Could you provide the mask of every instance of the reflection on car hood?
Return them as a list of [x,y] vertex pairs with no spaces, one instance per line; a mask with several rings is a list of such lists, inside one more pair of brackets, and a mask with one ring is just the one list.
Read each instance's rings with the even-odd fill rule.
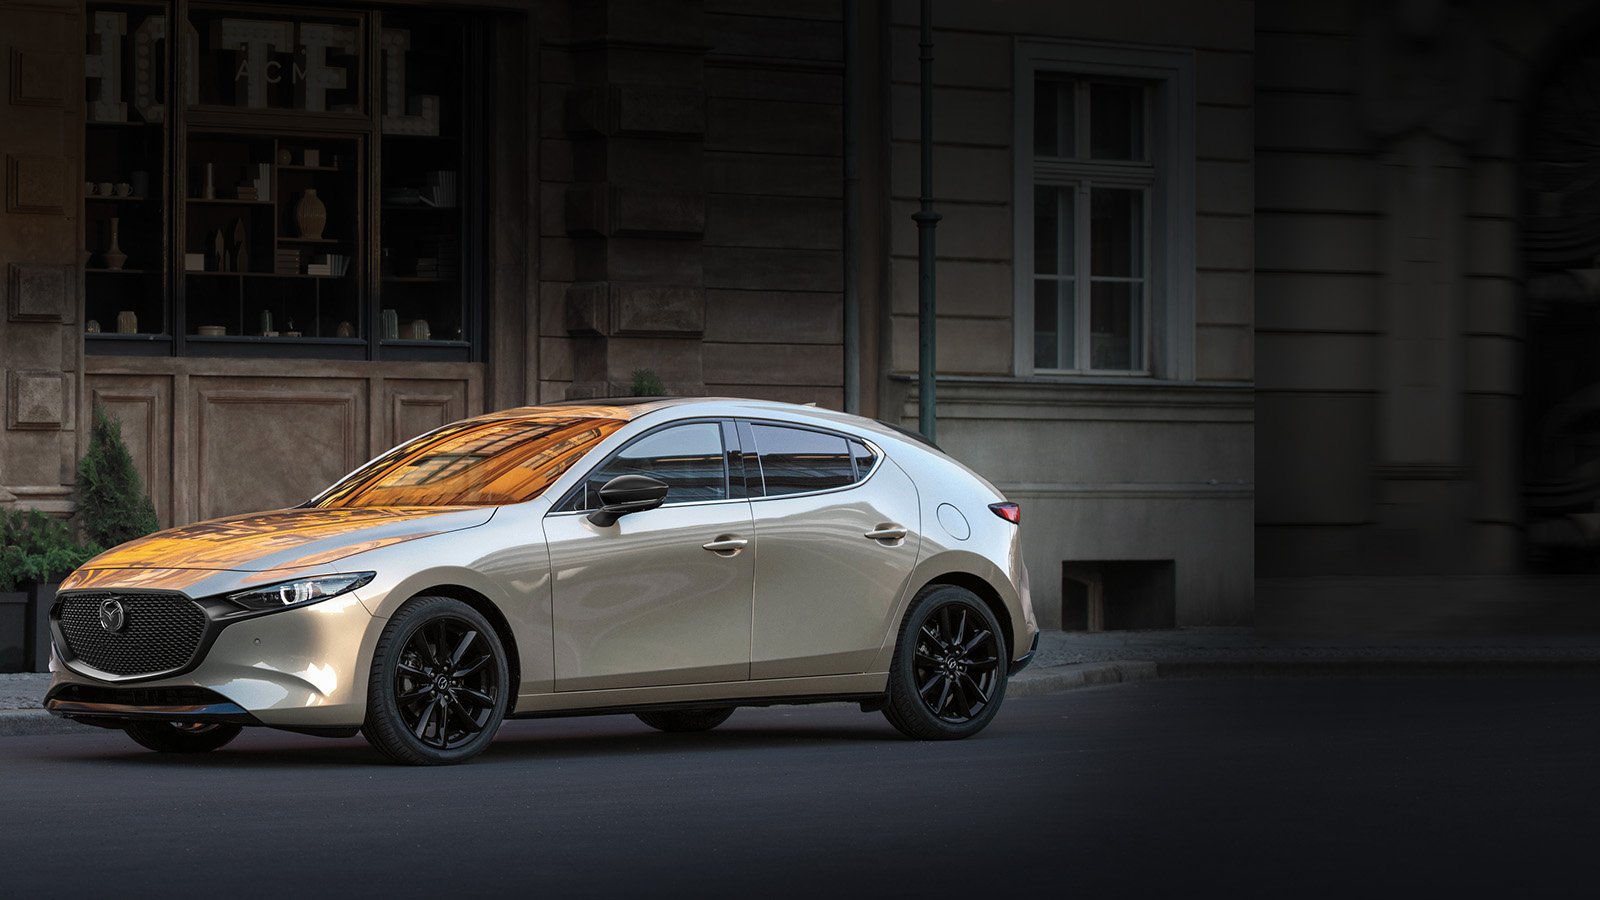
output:
[[93,580],[90,570],[161,569],[261,571],[322,565],[358,553],[409,540],[482,525],[493,517],[494,507],[375,507],[347,509],[293,509],[220,518],[162,531],[119,546],[93,558],[63,584],[63,589],[86,586]]

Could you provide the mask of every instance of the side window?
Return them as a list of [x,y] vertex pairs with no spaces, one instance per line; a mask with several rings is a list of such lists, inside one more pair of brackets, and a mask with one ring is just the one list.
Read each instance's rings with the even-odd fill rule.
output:
[[866,444],[858,440],[850,439],[850,446],[855,465],[855,481],[864,480],[871,470],[876,460],[875,454]]
[[571,508],[582,510],[599,508],[599,489],[611,479],[624,474],[646,475],[668,483],[669,490],[665,503],[670,504],[722,500],[729,496],[721,426],[714,422],[694,422],[661,430],[636,440],[599,468],[590,473]]
[[846,439],[842,436],[795,428],[753,423],[752,428],[760,461],[767,497],[817,491],[850,485],[856,480],[852,454]]

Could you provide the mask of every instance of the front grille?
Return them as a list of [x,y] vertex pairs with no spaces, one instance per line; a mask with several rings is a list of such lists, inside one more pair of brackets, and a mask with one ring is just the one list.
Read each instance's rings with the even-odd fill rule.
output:
[[[199,606],[186,598],[159,594],[122,594],[96,593],[67,596],[60,601],[58,612],[61,633],[71,654],[89,666],[114,675],[131,676],[163,672],[183,667],[191,661],[204,635],[207,617]],[[101,605],[111,598],[121,602],[124,612],[124,623],[120,631],[106,630],[101,623]]]

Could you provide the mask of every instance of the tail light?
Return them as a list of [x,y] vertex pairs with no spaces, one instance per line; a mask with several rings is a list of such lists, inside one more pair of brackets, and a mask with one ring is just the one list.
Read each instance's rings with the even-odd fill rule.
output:
[[1020,524],[1021,512],[1020,506],[1016,503],[1012,502],[1002,502],[990,504],[989,508],[998,516],[1014,524]]

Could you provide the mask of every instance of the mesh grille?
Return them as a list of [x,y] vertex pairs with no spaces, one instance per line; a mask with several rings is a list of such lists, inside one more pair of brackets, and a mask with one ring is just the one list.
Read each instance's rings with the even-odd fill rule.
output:
[[[88,665],[111,674],[127,676],[155,673],[183,667],[191,660],[203,636],[207,619],[201,608],[186,598],[154,594],[77,594],[60,601],[59,621],[62,634],[72,654]],[[120,600],[124,611],[124,625],[119,632],[106,631],[100,624],[101,604],[110,599]]]

